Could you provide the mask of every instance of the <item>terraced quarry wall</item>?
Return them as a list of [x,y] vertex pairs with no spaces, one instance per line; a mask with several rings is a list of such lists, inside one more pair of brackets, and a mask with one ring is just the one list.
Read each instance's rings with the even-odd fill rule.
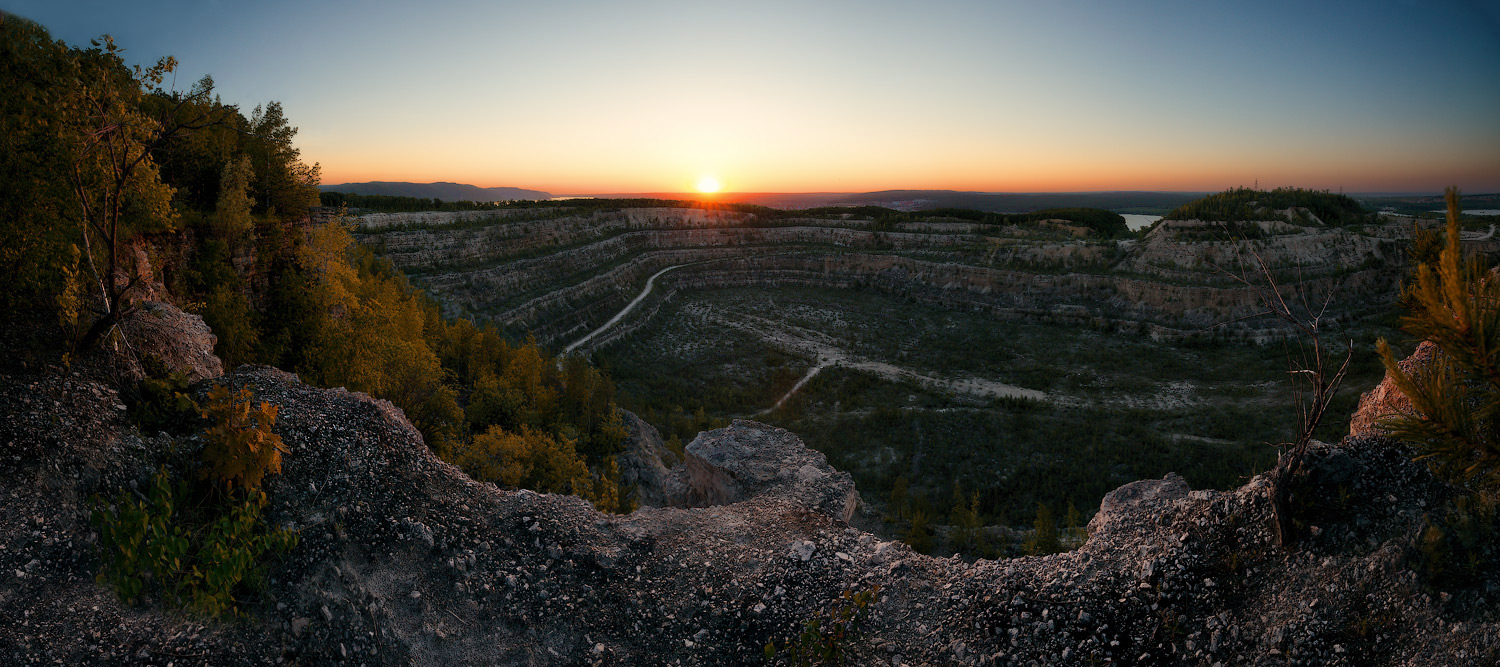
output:
[[1069,226],[1004,227],[961,222],[906,223],[888,231],[870,229],[872,223],[849,219],[762,220],[751,214],[697,209],[643,208],[590,212],[544,209],[486,219],[467,213],[384,214],[359,227],[359,239],[385,255],[453,313],[488,320],[510,331],[534,333],[542,342],[560,346],[600,325],[639,293],[647,277],[667,267],[681,267],[662,277],[662,299],[679,289],[756,286],[814,286],[875,289],[923,303],[1017,317],[1110,326],[1168,337],[1191,335],[1218,324],[1231,335],[1262,338],[1275,334],[1263,323],[1237,322],[1258,310],[1254,294],[1229,276],[1253,266],[1252,250],[1287,284],[1299,284],[1312,295],[1333,294],[1332,318],[1352,319],[1388,306],[1401,270],[1404,229],[1399,223],[1356,229],[1296,226],[1275,222],[1259,223],[1266,237],[1236,244],[1210,224],[1197,221],[1165,221],[1140,240],[1116,241],[1078,238]]

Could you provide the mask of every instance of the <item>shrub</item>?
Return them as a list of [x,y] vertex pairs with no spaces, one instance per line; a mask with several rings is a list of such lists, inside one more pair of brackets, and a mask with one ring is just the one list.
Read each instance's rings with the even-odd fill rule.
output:
[[235,594],[243,587],[258,586],[265,555],[290,551],[298,542],[296,533],[283,529],[267,530],[261,516],[267,499],[258,490],[218,506],[210,505],[196,512],[190,511],[188,486],[163,469],[154,477],[146,496],[122,491],[109,503],[96,496],[93,519],[100,536],[98,546],[103,567],[96,580],[111,584],[124,601],[135,603],[147,592],[148,581],[166,606],[185,606],[207,615],[238,614]]
[[129,416],[144,432],[153,433],[160,431],[185,432],[192,427],[199,412],[199,406],[188,394],[189,381],[184,373],[170,372],[160,358],[155,356],[146,356],[142,361],[146,377],[137,384],[129,401],[130,405]]
[[774,641],[765,644],[765,654],[768,661],[774,661],[781,652],[790,664],[801,666],[820,665],[841,665],[846,663],[849,645],[859,637],[862,625],[869,613],[869,606],[877,600],[881,587],[875,583],[871,588],[857,592],[846,589],[829,609],[819,611],[814,616],[803,623],[801,632],[795,640],[789,641],[779,652]]
[[281,468],[281,455],[285,450],[284,442],[272,430],[279,408],[264,401],[252,408],[253,396],[246,387],[231,395],[226,387],[215,384],[208,396],[208,403],[200,414],[213,422],[204,434],[206,442],[202,454],[206,466],[205,475],[232,488],[236,486],[251,493],[258,489],[266,472],[279,474]]

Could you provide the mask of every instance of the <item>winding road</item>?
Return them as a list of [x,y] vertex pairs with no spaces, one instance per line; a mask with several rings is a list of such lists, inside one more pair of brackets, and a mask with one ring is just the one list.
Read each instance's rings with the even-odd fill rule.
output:
[[680,264],[667,267],[649,277],[642,292],[620,311],[604,324],[583,337],[567,346],[563,351],[563,355],[569,354],[599,334],[617,323],[647,297],[652,290],[656,279],[660,276],[672,270],[686,265]]

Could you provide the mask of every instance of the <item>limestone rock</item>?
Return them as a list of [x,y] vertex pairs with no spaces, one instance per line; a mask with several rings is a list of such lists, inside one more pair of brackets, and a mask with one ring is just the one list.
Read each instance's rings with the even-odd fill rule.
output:
[[1091,534],[1099,532],[1112,524],[1121,516],[1127,514],[1137,514],[1148,511],[1154,506],[1170,502],[1188,496],[1189,488],[1184,479],[1175,473],[1169,473],[1160,480],[1142,480],[1126,484],[1110,492],[1102,499],[1099,511],[1090,521],[1088,529]]
[[170,370],[184,373],[193,382],[224,375],[223,362],[213,353],[217,338],[199,315],[184,312],[175,306],[162,302],[148,301],[143,303],[120,324],[128,342],[141,356],[154,355],[160,357]]
[[628,434],[623,444],[624,452],[617,457],[622,485],[632,488],[638,506],[661,506],[667,504],[663,486],[670,471],[663,460],[673,458],[656,429],[629,411],[622,411],[622,420]]
[[858,496],[850,474],[832,469],[822,453],[810,449],[795,435],[785,430],[749,420],[736,420],[728,427],[701,433],[685,448],[686,462],[673,469],[666,490],[668,503],[682,507],[702,507],[729,504],[756,497],[772,497],[782,499],[847,522],[851,519],[858,503]]
[[[1414,408],[1410,400],[1387,375],[1374,389],[1362,395],[1357,409],[1350,421],[1350,437],[1357,438],[1384,434],[1377,423],[1381,418],[1393,415],[1410,414]],[[1429,341],[1424,341],[1405,359],[1397,364],[1408,375],[1418,376],[1432,363],[1439,349]]]

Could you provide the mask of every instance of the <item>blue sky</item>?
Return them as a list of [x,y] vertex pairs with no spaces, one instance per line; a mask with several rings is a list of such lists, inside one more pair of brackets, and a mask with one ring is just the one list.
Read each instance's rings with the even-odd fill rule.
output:
[[178,88],[210,72],[225,100],[245,107],[278,99],[296,126],[305,158],[322,163],[325,182],[375,180],[452,181],[576,192],[685,190],[706,174],[739,191],[857,191],[896,188],[943,188],[992,191],[1140,189],[1211,190],[1253,182],[1355,191],[1436,190],[1452,182],[1470,192],[1500,191],[1500,3],[1494,2],[841,2],[527,2],[94,2],[0,0],[0,7],[38,21],[72,45],[107,32],[139,63],[172,54],[180,61]]

